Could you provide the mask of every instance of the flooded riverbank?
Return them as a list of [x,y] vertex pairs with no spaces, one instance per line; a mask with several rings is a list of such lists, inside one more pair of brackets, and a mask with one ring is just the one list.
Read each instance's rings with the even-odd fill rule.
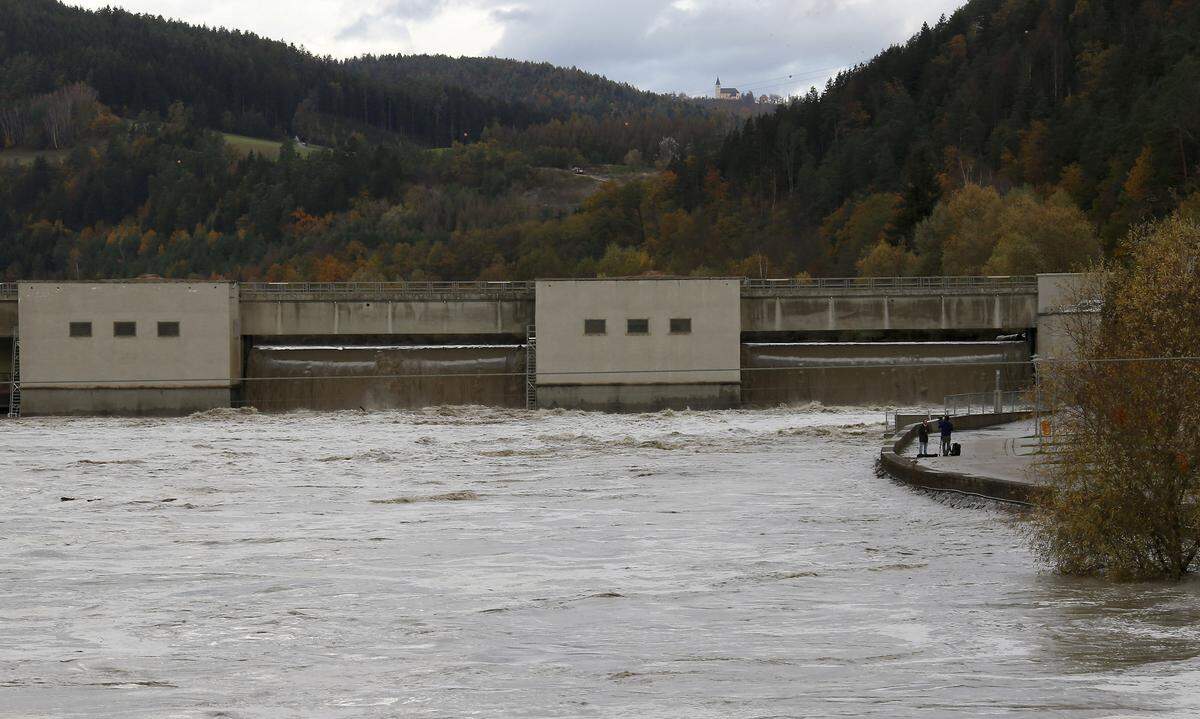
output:
[[622,416],[459,407],[409,411],[271,414],[219,411],[183,419],[35,419],[4,424],[0,456],[5,495],[0,516],[0,717],[451,717],[1066,716],[1190,716],[1200,709],[1200,589],[1195,585],[1114,585],[1055,577],[1036,566],[1007,514],[954,507],[875,476],[882,412],[812,408]]

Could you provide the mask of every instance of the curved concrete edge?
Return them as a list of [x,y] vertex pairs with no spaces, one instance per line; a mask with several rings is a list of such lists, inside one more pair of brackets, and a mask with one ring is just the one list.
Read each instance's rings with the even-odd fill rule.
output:
[[[884,472],[895,479],[921,489],[933,491],[952,492],[1023,505],[1032,505],[1039,488],[1036,484],[960,472],[942,470],[919,464],[916,460],[902,455],[903,450],[915,440],[919,423],[913,423],[899,430],[886,441],[881,451],[880,464]],[[956,430],[980,429],[1026,419],[1032,416],[1032,412],[1014,412],[998,414],[974,415],[955,418]]]

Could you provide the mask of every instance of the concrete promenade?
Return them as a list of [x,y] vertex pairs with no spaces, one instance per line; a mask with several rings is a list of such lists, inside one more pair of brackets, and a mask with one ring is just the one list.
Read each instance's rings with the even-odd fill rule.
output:
[[[1037,452],[1039,448],[1034,420],[1030,419],[993,427],[956,433],[953,440],[963,446],[963,455],[956,457],[940,457],[916,459],[917,445],[915,441],[904,450],[903,456],[914,459],[921,465],[937,471],[947,471],[994,477],[1016,482],[1040,483],[1035,463]],[[940,443],[935,428],[930,443],[931,451],[937,452]]]
[[[917,459],[916,424],[906,424],[886,442],[881,453],[881,464],[886,472],[897,479],[925,489],[955,492],[1018,503],[1030,503],[1042,481],[1038,473],[1036,428],[1032,419],[1019,413],[1009,413],[1000,415],[976,415],[954,418],[956,429],[954,440],[962,445],[963,454],[958,457],[938,457]],[[936,452],[939,446],[936,425],[931,433],[930,450]]]

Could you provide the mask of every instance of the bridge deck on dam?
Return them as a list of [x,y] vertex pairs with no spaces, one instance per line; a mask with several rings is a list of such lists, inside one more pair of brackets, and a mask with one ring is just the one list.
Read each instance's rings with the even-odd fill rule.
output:
[[[911,277],[907,278],[826,278],[741,281],[742,332],[749,333],[801,333],[806,332],[1023,330],[1038,326],[1037,277]],[[535,282],[361,282],[339,283],[244,283],[238,287],[242,335],[255,336],[403,335],[524,336],[535,317]],[[0,284],[0,336],[11,336],[16,327],[17,284]]]
[[778,280],[744,280],[742,291],[742,331],[749,333],[789,332],[833,332],[907,330],[920,331],[1021,330],[1037,326],[1038,310],[1037,277],[913,277],[909,278],[825,278]]
[[248,283],[240,286],[240,309],[242,334],[256,336],[388,335],[496,335],[523,336],[534,319],[534,282],[354,282],[350,283]]

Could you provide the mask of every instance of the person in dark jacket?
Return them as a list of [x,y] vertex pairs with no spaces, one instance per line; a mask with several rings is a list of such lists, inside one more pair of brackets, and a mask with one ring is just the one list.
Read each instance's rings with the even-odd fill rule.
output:
[[949,416],[945,414],[942,419],[937,423],[940,431],[941,445],[941,456],[949,456],[951,451],[953,425]]
[[918,457],[924,457],[928,455],[929,427],[929,421],[927,420],[920,424],[917,431],[917,435],[919,447]]

